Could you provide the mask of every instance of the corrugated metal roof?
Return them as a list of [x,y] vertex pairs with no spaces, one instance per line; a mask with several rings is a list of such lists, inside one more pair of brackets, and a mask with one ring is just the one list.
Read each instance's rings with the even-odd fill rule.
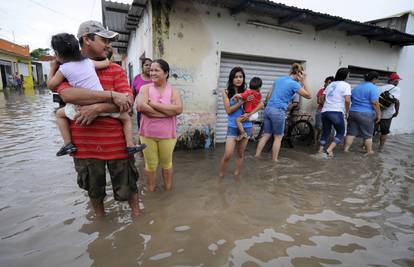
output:
[[[222,7],[230,9],[232,15],[245,11],[254,14],[266,15],[274,19],[276,25],[283,26],[292,22],[296,22],[304,24],[313,25],[316,31],[331,30],[345,31],[349,36],[356,35],[363,36],[371,40],[386,42],[392,45],[397,45],[401,46],[414,45],[414,35],[408,34],[397,30],[361,22],[351,20],[326,14],[273,2],[269,0],[192,0],[203,4]],[[119,32],[124,31],[129,40],[129,31],[133,30],[137,27],[143,11],[148,0],[134,0],[131,5],[103,1],[103,12],[104,24],[110,29]],[[119,47],[127,47],[127,42],[126,46],[119,44]]]
[[126,49],[128,45],[130,31],[126,29],[125,24],[126,26],[126,17],[130,8],[130,5],[121,3],[106,1],[102,1],[102,9],[103,25],[108,28],[108,29],[119,33],[118,40],[112,43],[112,47],[117,48],[118,53],[122,54],[126,53]]
[[282,26],[290,22],[296,22],[313,25],[317,31],[330,29],[342,31],[346,31],[348,35],[357,35],[364,36],[371,40],[383,41],[395,45],[405,46],[408,45],[414,45],[414,36],[397,30],[382,27],[366,23],[355,21],[332,15],[316,12],[308,9],[304,9],[273,2],[269,0],[224,0],[220,1],[216,0],[200,0],[197,2],[229,8],[233,15],[244,11],[266,15],[275,18],[278,24]]

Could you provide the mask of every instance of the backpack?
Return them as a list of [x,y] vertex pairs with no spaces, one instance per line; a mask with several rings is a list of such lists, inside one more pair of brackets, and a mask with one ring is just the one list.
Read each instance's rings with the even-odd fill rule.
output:
[[395,88],[395,86],[391,88],[390,89],[385,91],[380,94],[379,99],[380,109],[383,110],[387,109],[388,108],[398,100],[389,92],[389,91]]

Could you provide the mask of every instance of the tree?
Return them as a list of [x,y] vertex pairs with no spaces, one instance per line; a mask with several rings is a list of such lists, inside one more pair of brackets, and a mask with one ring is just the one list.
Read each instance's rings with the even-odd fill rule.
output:
[[37,59],[44,55],[50,55],[50,48],[38,48],[36,49],[35,49],[30,52],[30,56],[33,58]]

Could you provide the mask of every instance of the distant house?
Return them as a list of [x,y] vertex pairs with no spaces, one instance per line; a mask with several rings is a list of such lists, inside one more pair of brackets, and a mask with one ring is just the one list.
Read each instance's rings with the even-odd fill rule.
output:
[[[314,95],[323,82],[324,78],[334,74],[339,67],[348,67],[351,71],[350,83],[354,86],[362,80],[363,74],[371,70],[379,71],[382,78],[380,84],[385,83],[387,74],[399,70],[400,59],[405,47],[414,44],[414,36],[412,32],[406,33],[403,28],[395,29],[355,21],[263,0],[234,1],[230,0],[196,0],[192,1],[134,0],[131,5],[103,1],[103,23],[110,29],[120,33],[120,38],[113,45],[123,57],[123,62],[130,79],[140,72],[140,59],[144,57],[163,58],[169,62],[171,69],[169,82],[181,91],[184,104],[184,114],[179,117],[179,146],[190,148],[199,147],[207,147],[215,143],[224,142],[227,128],[227,117],[222,103],[221,92],[225,88],[230,70],[236,66],[244,67],[247,77],[247,83],[254,75],[263,78],[263,96],[269,91],[275,78],[287,74],[292,63],[297,61],[305,67]],[[310,101],[302,101],[302,110],[312,112],[317,104],[315,98]],[[401,126],[400,132],[414,131],[412,120],[406,120]],[[410,99],[406,103],[414,103],[413,94]]]
[[48,55],[44,55],[35,60],[32,60],[32,64],[36,66],[36,72],[36,77],[33,75],[36,82],[38,86],[45,86],[46,82],[47,82],[47,78],[49,74],[50,66],[50,61],[54,60],[55,58],[54,56]]
[[23,86],[27,89],[33,89],[32,69],[29,51],[29,46],[22,46],[6,40],[0,38],[0,77],[1,75],[0,84],[0,88],[4,89],[8,86],[10,86],[11,80],[13,76],[16,72],[24,77],[24,81]]

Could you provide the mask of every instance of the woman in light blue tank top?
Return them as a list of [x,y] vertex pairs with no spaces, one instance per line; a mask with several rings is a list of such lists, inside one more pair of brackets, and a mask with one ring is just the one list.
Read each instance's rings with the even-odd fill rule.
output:
[[[245,149],[248,143],[248,139],[244,138],[237,142],[237,138],[240,134],[239,130],[236,123],[237,118],[243,115],[243,101],[235,101],[232,97],[236,94],[243,93],[245,90],[245,73],[241,67],[235,67],[230,72],[226,90],[222,92],[224,106],[228,116],[228,127],[225,145],[225,151],[220,163],[219,176],[223,177],[228,163],[231,158],[238,142],[236,161],[236,165],[234,175],[238,176],[243,162]],[[242,123],[247,135],[252,136],[252,122],[246,121]],[[261,106],[259,104],[257,111]]]
[[273,87],[271,91],[266,98],[268,102],[265,112],[264,117],[263,135],[257,146],[255,157],[260,157],[262,150],[272,135],[274,139],[272,147],[272,160],[277,162],[282,139],[284,134],[285,118],[285,113],[288,107],[288,102],[296,92],[297,93],[305,98],[310,99],[311,95],[309,87],[305,78],[306,76],[303,68],[299,63],[294,63],[291,68],[289,76],[282,76],[275,80]]

